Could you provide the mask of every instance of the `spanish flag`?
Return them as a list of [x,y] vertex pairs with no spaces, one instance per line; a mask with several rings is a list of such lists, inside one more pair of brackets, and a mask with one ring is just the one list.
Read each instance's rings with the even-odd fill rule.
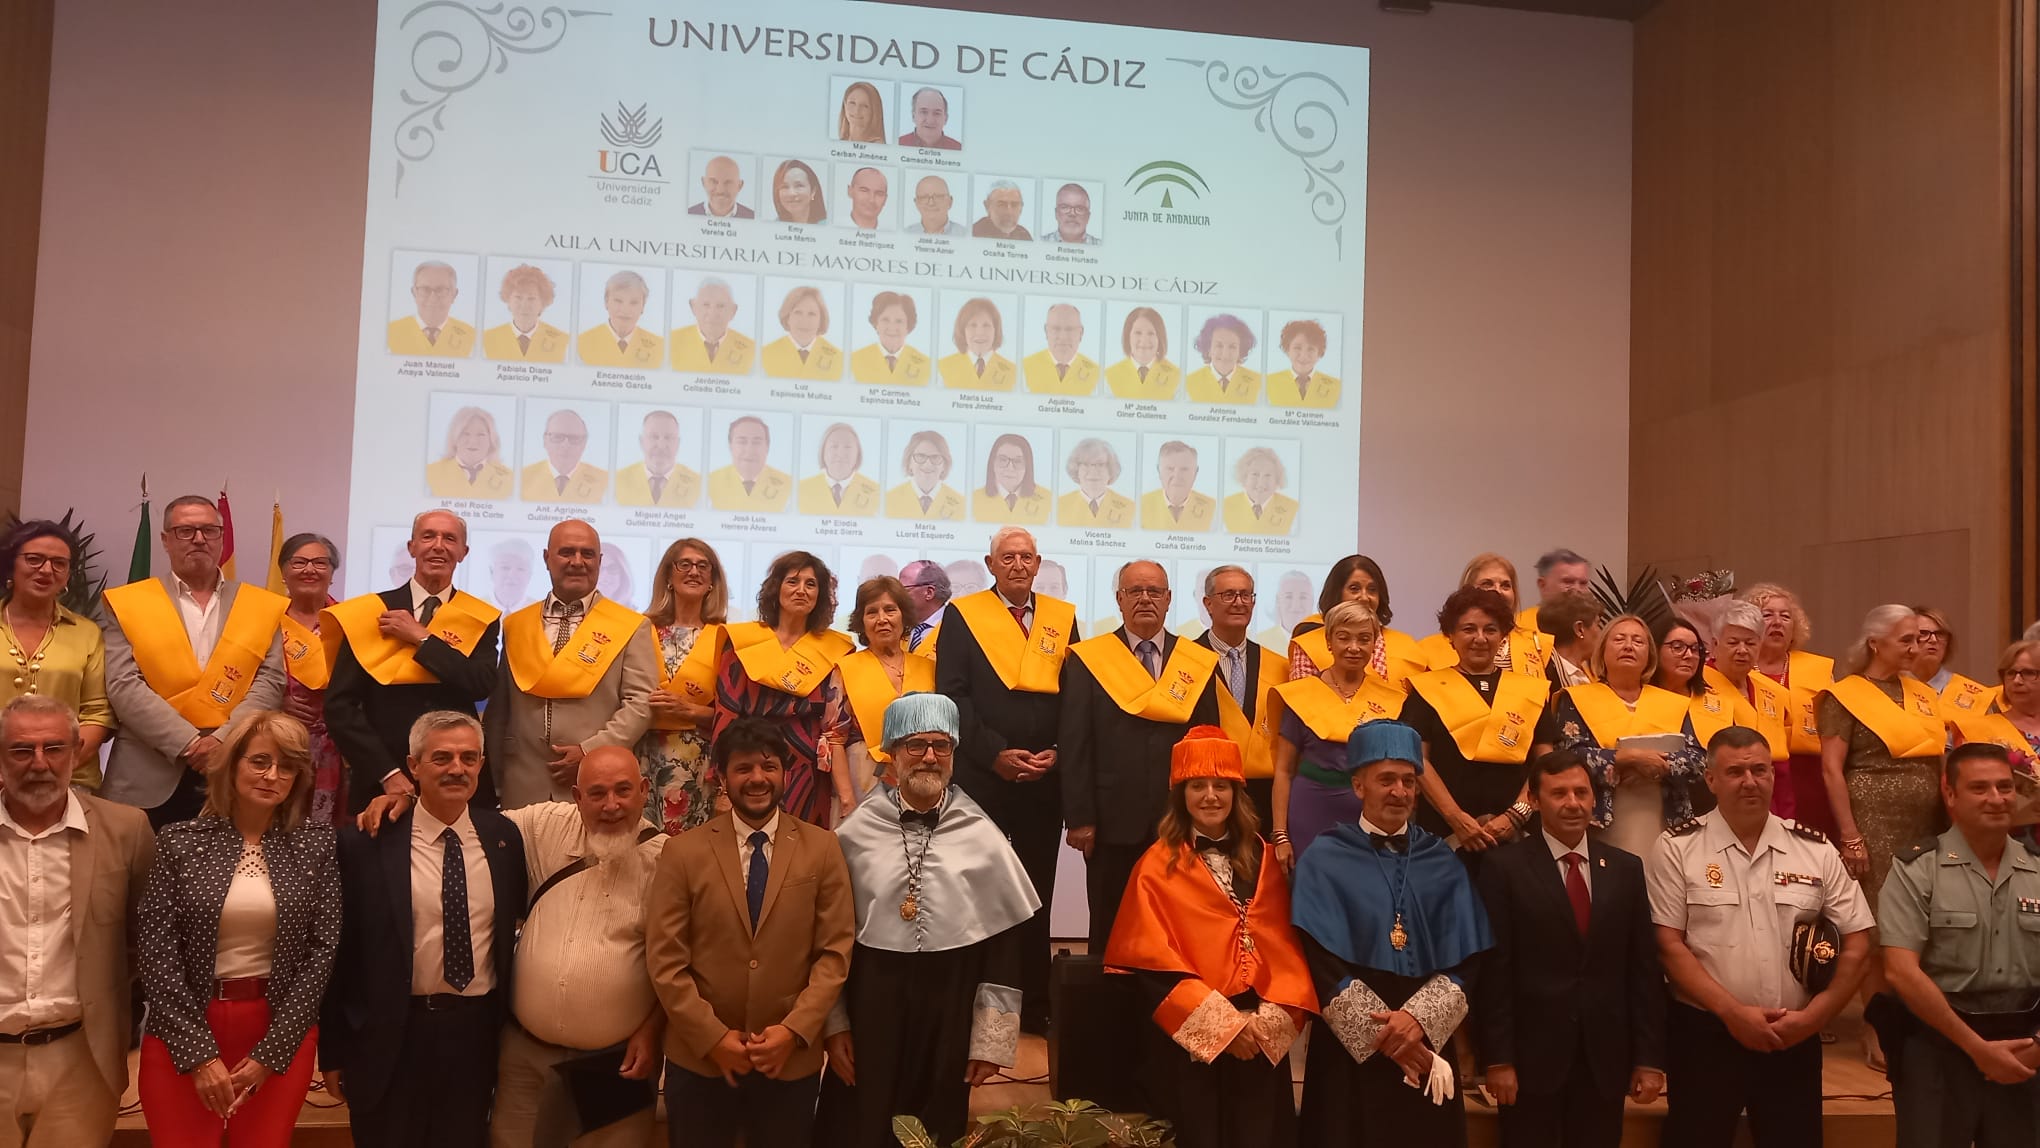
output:
[[285,538],[283,513],[281,509],[279,495],[272,508],[272,530],[267,587],[270,591],[288,597],[288,588],[280,562],[282,545]]
[[227,491],[223,488],[217,501],[222,527],[222,546],[220,566],[226,581],[237,581],[233,524]]

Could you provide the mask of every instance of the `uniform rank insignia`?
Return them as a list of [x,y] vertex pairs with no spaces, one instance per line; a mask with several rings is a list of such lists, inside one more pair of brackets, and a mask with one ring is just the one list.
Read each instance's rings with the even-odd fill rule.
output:
[[1774,883],[1779,886],[1802,885],[1819,888],[1823,883],[1820,876],[1785,872],[1776,872],[1774,876]]
[[2018,901],[2017,909],[2020,914],[2040,914],[2040,898],[2034,898],[2020,897]]

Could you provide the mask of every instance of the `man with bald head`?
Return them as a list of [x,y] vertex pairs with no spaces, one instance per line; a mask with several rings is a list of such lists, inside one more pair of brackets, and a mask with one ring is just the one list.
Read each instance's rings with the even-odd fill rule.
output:
[[1192,725],[1219,725],[1215,650],[1167,632],[1165,624],[1172,598],[1166,572],[1157,562],[1128,561],[1119,571],[1115,596],[1122,622],[1118,630],[1074,644],[1063,666],[1059,746],[1066,843],[1085,854],[1092,952],[1104,952],[1123,891],[1141,855],[1155,839],[1157,826],[1168,800],[1171,751]]
[[619,470],[616,482],[616,499],[619,504],[629,506],[685,508],[694,506],[700,492],[700,475],[677,461],[682,442],[679,419],[670,411],[661,409],[649,412],[643,417],[639,437],[641,461]]
[[704,199],[688,208],[688,214],[716,218],[749,220],[754,218],[754,211],[736,200],[744,185],[740,167],[734,159],[724,154],[709,159],[700,182],[704,193]]
[[966,233],[964,226],[951,219],[949,214],[955,200],[945,179],[931,174],[922,178],[915,184],[914,205],[920,220],[908,228],[911,233],[928,235],[961,236]]
[[1043,327],[1044,342],[1042,348],[1027,356],[1022,365],[1027,388],[1034,393],[1066,395],[1088,395],[1095,389],[1100,376],[1097,361],[1082,353],[1085,330],[1080,310],[1070,303],[1057,303],[1048,308]]
[[583,460],[589,440],[588,428],[580,413],[563,407],[547,416],[541,436],[546,458],[524,468],[521,478],[521,498],[532,502],[593,503],[600,502],[608,486],[608,472]]
[[419,716],[432,711],[455,711],[471,715],[493,689],[497,675],[500,611],[482,599],[452,587],[453,575],[469,553],[466,522],[448,510],[429,510],[415,516],[407,548],[414,570],[406,585],[340,602],[322,613],[320,633],[332,670],[325,698],[326,727],[349,765],[348,812],[360,813],[376,795],[414,792],[414,782],[405,769],[410,729]]
[[632,747],[650,724],[649,693],[661,684],[661,665],[649,622],[641,615],[597,591],[603,547],[594,526],[571,518],[552,527],[544,560],[552,586],[545,598],[503,619],[504,661],[486,712],[491,770],[503,805],[507,810],[547,801],[568,800],[583,756],[603,746]]
[[477,339],[474,325],[452,316],[459,293],[457,273],[451,265],[437,260],[419,263],[413,270],[410,292],[415,312],[388,325],[388,346],[393,353],[413,357],[463,358],[472,354]]
[[739,310],[732,288],[722,279],[711,276],[701,279],[688,305],[696,322],[672,332],[672,363],[675,369],[689,372],[748,375],[755,360],[756,342],[731,326]]
[[901,135],[898,140],[899,146],[947,150],[960,150],[961,142],[945,133],[949,117],[948,99],[944,93],[934,87],[923,87],[912,94],[910,106],[915,129]]

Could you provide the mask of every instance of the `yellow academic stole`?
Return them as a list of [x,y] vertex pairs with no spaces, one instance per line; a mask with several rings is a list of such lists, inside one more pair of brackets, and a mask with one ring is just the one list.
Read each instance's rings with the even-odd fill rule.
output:
[[[1386,646],[1384,654],[1388,681],[1400,691],[1406,689],[1409,678],[1430,668],[1427,656],[1420,643],[1402,631],[1383,628],[1378,640]],[[1328,670],[1332,659],[1328,641],[1328,628],[1321,627],[1294,636],[1292,640],[1319,671]],[[1445,669],[1456,665],[1456,652],[1452,661]],[[1318,619],[1314,615],[1298,625]]]
[[1075,625],[1075,608],[1071,603],[1042,595],[1034,595],[1032,627],[1023,636],[1004,599],[996,590],[984,590],[953,600],[950,607],[962,617],[995,672],[1007,689],[1038,693],[1057,693],[1060,671]]
[[[715,671],[721,649],[726,643],[723,625],[710,623],[703,626],[695,638],[694,644],[672,672],[664,677],[661,686],[663,690],[696,705],[712,706],[715,700]],[[654,711],[653,728],[670,731],[696,728],[696,724],[682,717]]]
[[209,662],[201,669],[190,644],[180,611],[160,581],[150,578],[105,591],[104,599],[129,640],[138,667],[150,687],[198,729],[219,728],[247,694],[289,604],[287,598],[248,584],[239,585]]
[[1730,725],[1741,725],[1761,731],[1761,724],[1749,702],[1737,693],[1715,689],[1710,686],[1689,698],[1687,716],[1692,724],[1694,737],[1704,748],[1716,733]]
[[1462,755],[1470,761],[1516,764],[1526,760],[1533,738],[1536,722],[1549,698],[1548,682],[1522,674],[1502,673],[1492,707],[1458,669],[1430,671],[1410,678],[1410,686],[1435,708]]
[[1272,741],[1274,728],[1270,694],[1286,680],[1287,661],[1264,649],[1261,654],[1258,678],[1249,685],[1256,695],[1256,718],[1249,722],[1241,705],[1222,684],[1217,693],[1221,729],[1241,750],[1245,775],[1250,778],[1273,777]]
[[831,630],[815,633],[804,633],[790,648],[782,646],[772,628],[757,622],[731,623],[725,631],[747,676],[756,683],[799,697],[807,697],[827,678],[838,662],[854,649],[854,643],[847,635]]
[[1681,732],[1689,711],[1689,698],[1651,685],[1644,685],[1633,711],[1605,682],[1571,686],[1566,689],[1601,748],[1615,748],[1620,737]]
[[1326,741],[1344,743],[1356,727],[1372,720],[1390,720],[1398,718],[1407,694],[1370,672],[1350,699],[1343,699],[1329,683],[1318,677],[1296,679],[1277,686],[1275,691],[1287,707],[1315,734]]
[[[1830,686],[1832,679],[1832,661],[1803,651],[1792,651],[1787,664],[1791,709],[1787,725],[1789,749],[1793,755],[1819,755],[1820,745],[1815,704],[1818,694]],[[1785,685],[1768,678],[1774,684]]]
[[286,612],[279,620],[282,631],[282,652],[290,677],[309,689],[322,690],[329,684],[330,670],[324,656],[324,646],[318,633],[300,623]]
[[1125,713],[1148,720],[1166,723],[1186,723],[1217,665],[1217,653],[1191,640],[1177,640],[1159,675],[1155,679],[1116,632],[1081,641],[1071,648],[1090,670],[1102,688]]
[[2002,713],[1993,713],[1958,717],[1954,721],[1963,743],[1982,742],[1994,743],[2016,754],[2033,755],[2032,744],[2025,734]]
[[1958,674],[1951,674],[1949,684],[1941,693],[1941,712],[1955,722],[1967,716],[1988,714],[1999,699],[2002,687],[1987,687],[1974,680]]
[[544,699],[560,700],[588,697],[644,620],[642,615],[606,598],[598,598],[563,647],[555,654],[544,615],[544,601],[535,603],[504,618],[502,634],[506,659],[514,684],[521,692]]
[[865,648],[844,658],[839,663],[845,693],[864,739],[868,754],[874,762],[890,762],[890,756],[881,750],[884,712],[902,693],[935,691],[935,664],[932,659],[912,653],[903,653],[902,687],[898,692],[874,651]]
[[[437,683],[438,677],[416,661],[416,647],[402,640],[381,634],[379,617],[391,608],[378,593],[368,593],[331,606],[322,612],[320,633],[328,674],[336,663],[343,643],[351,647],[358,662],[372,679],[383,685]],[[471,656],[484,632],[501,616],[498,609],[471,594],[457,594],[443,600],[426,629],[465,657]]]
[[1554,637],[1520,627],[1510,632],[1509,641],[1511,662],[1510,669],[1517,673],[1539,677],[1543,677],[1553,652]]
[[[1753,727],[1763,734],[1770,746],[1774,761],[1785,761],[1791,754],[1788,726],[1793,704],[1791,692],[1763,674],[1753,671],[1747,677],[1753,697],[1748,700],[1756,719]],[[1740,697],[1740,692],[1730,679],[1713,665],[1703,666],[1703,675],[1711,690],[1732,699]],[[1702,723],[1696,712],[1694,718],[1696,737],[1704,748],[1713,733],[1701,734]]]
[[1903,709],[1862,675],[1851,675],[1828,686],[1828,691],[1857,719],[1880,738],[1895,758],[1917,758],[1939,756],[1945,747],[1946,731],[1939,709],[1939,698],[1929,687],[1916,679],[1901,676],[1899,682],[1905,699]]

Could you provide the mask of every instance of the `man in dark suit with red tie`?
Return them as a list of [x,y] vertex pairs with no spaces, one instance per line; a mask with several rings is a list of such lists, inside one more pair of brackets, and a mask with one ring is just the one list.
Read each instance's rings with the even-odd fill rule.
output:
[[522,835],[509,818],[470,802],[484,767],[481,724],[470,714],[441,711],[421,716],[414,730],[409,765],[418,785],[418,803],[398,799],[403,814],[371,834],[348,825],[339,835],[337,851],[343,897],[343,924],[320,1027],[320,1064],[329,1094],[348,1103],[353,1141],[379,1148],[483,1148],[487,1141],[501,1034],[507,1016],[518,923],[527,906],[528,881]]
[[[404,769],[411,726],[424,713],[450,709],[471,714],[496,685],[500,623],[496,607],[452,587],[453,574],[468,552],[466,523],[452,511],[430,510],[415,517],[408,549],[416,568],[409,584],[336,604],[322,614],[320,632],[331,670],[324,711],[328,731],[349,766],[348,812],[358,814],[378,795],[413,793],[414,786]],[[481,804],[494,806],[493,790],[484,774]]]
[[1615,1148],[1621,1141],[1625,1097],[1649,1104],[1663,1089],[1665,993],[1641,860],[1632,854],[1586,839],[1594,804],[1593,784],[1582,757],[1569,749],[1547,753],[1533,764],[1529,784],[1541,828],[1489,854],[1477,878],[1496,942],[1477,981],[1472,1017],[1489,1090],[1501,1105],[1501,1139],[1506,1148]]

